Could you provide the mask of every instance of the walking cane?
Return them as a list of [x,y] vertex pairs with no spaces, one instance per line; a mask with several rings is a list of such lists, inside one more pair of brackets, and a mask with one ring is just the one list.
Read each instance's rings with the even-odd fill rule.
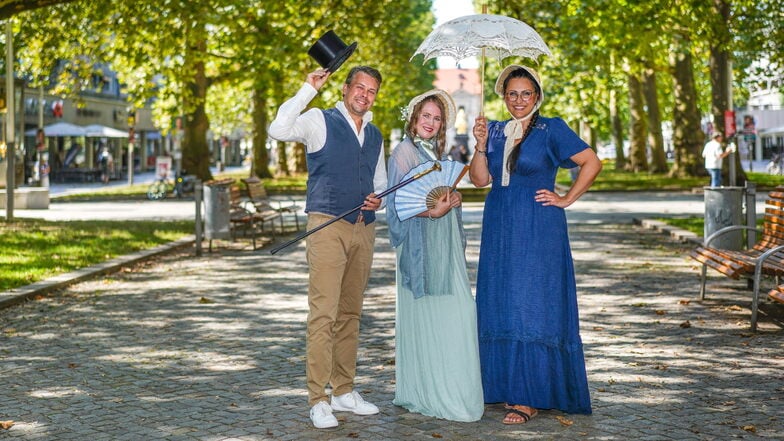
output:
[[[331,224],[361,209],[364,205],[364,203],[352,209],[347,211],[312,229],[303,233],[297,237],[271,250],[270,253],[274,255],[279,251],[322,229]],[[377,198],[381,198],[385,196],[433,171],[441,171],[441,166],[438,161],[435,161],[432,167],[417,174],[384,191],[375,197]]]

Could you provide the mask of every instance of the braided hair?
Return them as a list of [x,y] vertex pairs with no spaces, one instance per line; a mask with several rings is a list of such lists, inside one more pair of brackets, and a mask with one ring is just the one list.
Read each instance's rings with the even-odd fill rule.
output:
[[[507,167],[510,173],[515,171],[518,158],[519,158],[521,146],[535,125],[539,116],[538,108],[534,113],[519,143],[515,145],[510,155]],[[541,97],[541,87],[538,80],[529,72],[525,69],[520,68],[513,71],[504,79],[503,86],[504,93],[506,92],[509,80],[513,78],[525,78],[531,81],[534,87],[537,97]]]
[[507,164],[507,167],[510,173],[514,172],[516,168],[517,161],[520,154],[521,146],[535,125],[539,116],[539,111],[537,110],[532,117],[525,131],[522,136],[521,141],[515,145],[511,153],[510,152],[509,160]]

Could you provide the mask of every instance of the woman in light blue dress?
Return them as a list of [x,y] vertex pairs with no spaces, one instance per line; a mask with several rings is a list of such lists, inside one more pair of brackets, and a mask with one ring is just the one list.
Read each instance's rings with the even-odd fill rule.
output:
[[[393,403],[415,413],[456,421],[468,422],[480,420],[484,411],[476,322],[476,308],[466,271],[465,240],[460,208],[462,197],[458,192],[451,192],[438,199],[434,206],[408,219],[401,221],[396,210],[393,193],[388,200],[387,215],[391,241],[397,255],[396,391]],[[455,106],[450,96],[444,91],[435,89],[414,98],[409,104],[406,138],[395,147],[388,161],[389,186],[397,185],[411,169],[425,162],[446,159],[445,138],[446,129],[455,123]]]

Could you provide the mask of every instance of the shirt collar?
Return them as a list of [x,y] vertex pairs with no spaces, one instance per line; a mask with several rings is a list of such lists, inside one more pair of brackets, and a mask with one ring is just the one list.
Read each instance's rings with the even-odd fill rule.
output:
[[[352,127],[354,127],[354,121],[348,111],[343,101],[336,102],[335,108],[339,110],[344,117],[349,122]],[[372,111],[368,111],[363,115],[362,122],[362,130],[369,123],[372,121],[373,116]]]

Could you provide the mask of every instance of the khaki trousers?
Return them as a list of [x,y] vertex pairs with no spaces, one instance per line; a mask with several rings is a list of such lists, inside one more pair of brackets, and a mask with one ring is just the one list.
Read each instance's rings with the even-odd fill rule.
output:
[[[356,367],[359,328],[362,306],[372,264],[375,235],[375,223],[366,225],[362,222],[353,224],[340,220],[307,237],[307,259],[309,266],[309,313],[307,323],[307,353],[306,368],[309,406],[328,399],[325,389],[328,383],[332,386],[332,396],[341,395],[352,391]],[[312,212],[308,217],[307,230],[317,227],[333,217]]]

